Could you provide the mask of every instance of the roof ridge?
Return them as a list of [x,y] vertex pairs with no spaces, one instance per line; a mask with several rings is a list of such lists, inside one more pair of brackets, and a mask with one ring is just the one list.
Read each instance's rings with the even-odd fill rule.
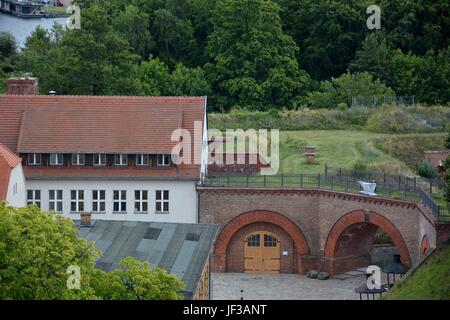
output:
[[123,95],[31,95],[9,94],[0,94],[0,97],[19,97],[23,98],[36,97],[48,98],[50,97],[54,98],[63,97],[74,97],[93,98],[91,99],[100,98],[118,98],[116,99],[124,98],[128,98],[151,99],[162,99],[166,98],[171,99],[201,98],[205,98],[208,96],[139,96],[133,95],[129,96]]

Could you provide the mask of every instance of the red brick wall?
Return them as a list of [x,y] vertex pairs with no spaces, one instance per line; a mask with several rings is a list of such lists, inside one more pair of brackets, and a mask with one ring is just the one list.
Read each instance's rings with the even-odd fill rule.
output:
[[[427,234],[431,244],[436,243],[431,240],[436,238],[432,217],[428,213],[424,212],[413,202],[378,198],[362,195],[320,190],[291,189],[222,188],[199,187],[199,194],[200,222],[220,224],[222,229],[236,217],[244,213],[259,210],[266,210],[280,215],[293,222],[305,237],[309,249],[308,254],[299,255],[297,260],[299,264],[298,272],[304,272],[313,267],[323,269],[330,269],[330,263],[338,264],[336,257],[324,254],[328,237],[334,225],[345,215],[352,211],[367,212],[374,212],[369,216],[373,221],[384,228],[388,228],[397,240],[397,244],[403,243],[403,251],[413,264],[420,260],[420,246],[423,235]],[[214,253],[213,262],[214,271],[225,271],[226,250]],[[220,234],[218,244],[223,247],[228,243],[220,243]],[[348,220],[349,226],[357,222]]]
[[27,79],[23,78],[11,78],[7,80],[7,93],[9,94],[24,95],[35,95],[39,94],[38,91],[38,79],[36,78],[31,78]]

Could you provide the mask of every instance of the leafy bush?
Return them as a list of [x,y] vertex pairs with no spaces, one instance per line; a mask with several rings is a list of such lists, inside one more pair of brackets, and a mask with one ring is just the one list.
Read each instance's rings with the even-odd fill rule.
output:
[[418,166],[417,171],[419,175],[425,178],[431,179],[435,179],[437,177],[438,173],[436,168],[431,162],[427,160],[422,160]]
[[366,72],[353,74],[348,72],[348,73],[342,75],[338,78],[333,78],[329,81],[322,81],[319,91],[307,93],[307,103],[314,108],[332,108],[342,103],[349,105],[351,105],[353,96],[374,96],[378,97],[395,95],[394,91],[379,81],[374,79],[372,75]]

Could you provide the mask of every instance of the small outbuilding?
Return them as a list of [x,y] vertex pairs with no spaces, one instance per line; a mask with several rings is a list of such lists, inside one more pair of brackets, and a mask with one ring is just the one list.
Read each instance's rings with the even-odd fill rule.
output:
[[216,237],[219,225],[145,222],[127,221],[112,221],[94,220],[90,223],[89,219],[81,222],[79,236],[89,241],[93,241],[102,254],[96,263],[96,267],[105,271],[117,269],[121,260],[127,257],[133,257],[139,260],[148,262],[153,267],[160,267],[177,276],[185,283],[184,298],[188,300],[205,300],[210,298],[210,256]]

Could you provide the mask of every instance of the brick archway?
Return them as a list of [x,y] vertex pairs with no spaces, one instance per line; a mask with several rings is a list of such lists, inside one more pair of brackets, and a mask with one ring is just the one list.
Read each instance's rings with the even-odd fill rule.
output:
[[296,224],[286,217],[280,214],[269,211],[259,210],[244,213],[234,218],[226,225],[225,225],[217,239],[214,251],[214,255],[225,255],[229,243],[234,234],[242,228],[254,223],[269,223],[278,226],[287,232],[294,242],[297,255],[302,256],[309,254],[309,246],[307,240],[302,231],[298,228]]
[[336,258],[336,250],[339,239],[345,230],[354,225],[366,223],[374,225],[384,230],[390,237],[399,251],[403,263],[409,266],[412,266],[411,258],[406,244],[402,236],[395,226],[387,219],[378,213],[372,212],[365,212],[361,210],[350,212],[341,217],[334,225],[328,235],[324,252],[325,258]]

